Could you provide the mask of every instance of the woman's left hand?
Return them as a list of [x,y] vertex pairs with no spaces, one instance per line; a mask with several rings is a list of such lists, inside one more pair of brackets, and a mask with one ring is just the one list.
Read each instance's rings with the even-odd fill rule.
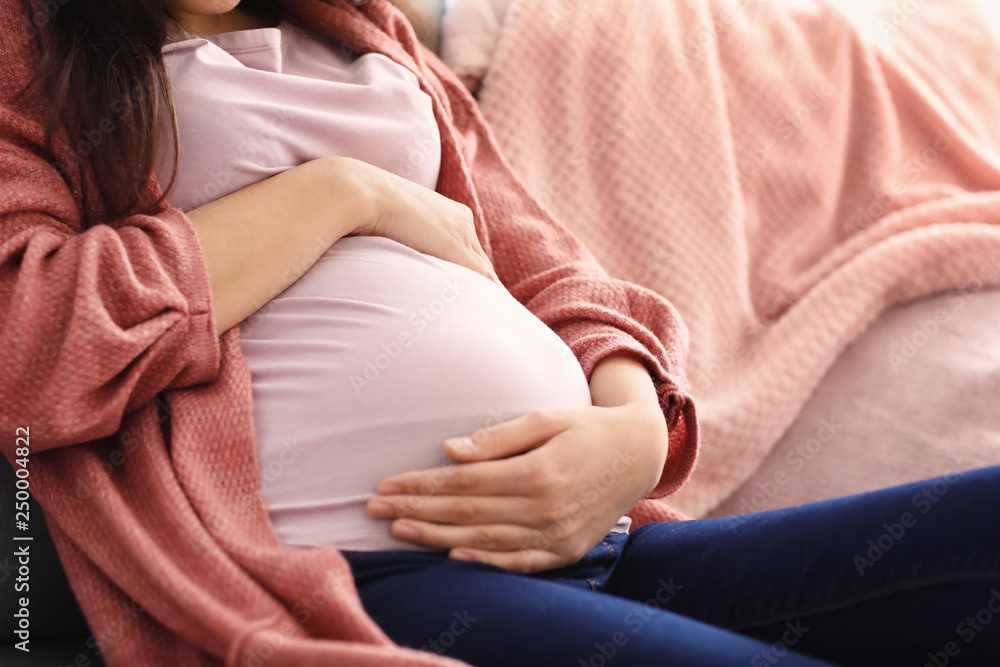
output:
[[392,536],[429,547],[448,549],[450,558],[483,562],[520,573],[541,571],[576,562],[601,540],[625,512],[657,486],[668,452],[668,430],[662,413],[650,401],[632,401],[620,406],[541,410],[445,443],[446,453],[461,464],[399,474],[382,479],[366,510],[372,518],[393,518]]

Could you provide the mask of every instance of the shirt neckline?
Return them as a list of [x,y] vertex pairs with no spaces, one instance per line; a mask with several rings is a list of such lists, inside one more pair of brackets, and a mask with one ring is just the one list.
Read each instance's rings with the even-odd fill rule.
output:
[[223,50],[255,48],[282,44],[282,34],[289,24],[283,17],[276,26],[263,27],[219,33],[205,36],[192,33],[178,27],[172,27],[168,32],[167,44],[191,40],[204,40],[214,44]]

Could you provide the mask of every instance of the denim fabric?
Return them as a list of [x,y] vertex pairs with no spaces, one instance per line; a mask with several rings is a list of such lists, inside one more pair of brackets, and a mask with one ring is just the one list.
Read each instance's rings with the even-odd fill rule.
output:
[[518,575],[490,565],[449,560],[444,552],[385,551],[347,553],[365,609],[392,639],[402,645],[448,655],[478,666],[549,666],[744,665],[749,667],[826,665],[1000,665],[1000,465],[837,499],[754,514],[697,521],[647,524],[627,534],[609,534],[576,564],[529,575]]

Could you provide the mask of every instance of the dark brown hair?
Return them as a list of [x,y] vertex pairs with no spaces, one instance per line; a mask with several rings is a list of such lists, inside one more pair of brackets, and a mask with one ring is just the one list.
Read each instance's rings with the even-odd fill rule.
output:
[[[47,144],[61,124],[65,127],[72,144],[74,160],[90,159],[101,195],[106,220],[118,219],[138,205],[151,177],[157,152],[162,99],[166,104],[175,148],[177,144],[177,126],[170,91],[160,52],[166,41],[171,20],[162,0],[59,0],[60,6],[42,30],[42,54],[34,80],[49,99],[51,110],[46,130]],[[391,0],[407,14],[425,44],[433,41],[433,27],[410,0]],[[279,13],[265,0],[243,0],[239,6],[273,14]],[[177,150],[169,182],[171,186],[177,174]],[[29,0],[22,1],[30,13]],[[164,183],[164,198],[170,187]],[[64,170],[69,165],[55,165]]]

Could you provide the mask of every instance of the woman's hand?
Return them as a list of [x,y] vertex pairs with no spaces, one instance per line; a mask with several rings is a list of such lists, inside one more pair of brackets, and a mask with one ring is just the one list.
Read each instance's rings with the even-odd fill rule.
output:
[[392,173],[366,163],[356,161],[352,168],[368,193],[373,204],[372,214],[354,230],[353,235],[378,236],[389,238],[418,251],[464,266],[502,285],[478,239],[471,209],[436,192]]
[[385,236],[424,253],[471,268],[500,284],[477,238],[470,209],[435,192],[356,159],[338,156],[315,159],[253,184],[188,212],[200,239],[212,285],[212,300],[219,335],[258,310],[305,273],[332,244],[348,234]]
[[446,441],[445,451],[463,464],[395,475],[381,480],[375,497],[366,505],[370,517],[395,518],[390,531],[395,537],[427,546],[448,549],[451,558],[478,561],[522,573],[551,569],[577,561],[605,536],[618,519],[656,486],[667,456],[668,434],[662,411],[645,399],[617,406],[542,410],[477,432],[470,437]]

